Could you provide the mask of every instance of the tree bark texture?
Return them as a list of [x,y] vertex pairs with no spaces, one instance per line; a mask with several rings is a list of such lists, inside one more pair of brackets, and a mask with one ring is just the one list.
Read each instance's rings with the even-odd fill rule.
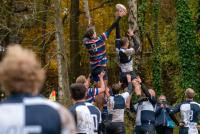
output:
[[44,7],[44,11],[45,11],[43,14],[43,18],[42,33],[42,45],[40,46],[42,46],[41,61],[41,65],[43,68],[46,64],[46,46],[47,48],[45,38],[46,29],[47,25],[46,27],[47,17],[47,12],[46,12],[48,9],[49,3],[50,5],[50,0],[49,0],[47,4],[47,0],[44,0],[44,5],[43,3]]
[[54,0],[55,10],[55,17],[54,15],[55,22],[55,26],[56,34],[55,34],[57,49],[57,55],[58,73],[58,98],[61,99],[65,98],[69,101],[71,102],[70,98],[69,85],[69,81],[67,69],[67,63],[65,47],[64,42],[64,37],[62,21],[61,10],[61,0]]
[[[140,46],[138,49],[136,54],[135,55],[135,61],[134,70],[136,71],[135,73],[139,75],[141,74],[141,69],[140,71],[142,58],[140,53],[142,52],[142,44],[140,36],[140,32],[137,19],[138,18],[137,13],[137,0],[130,0],[128,1],[129,9],[129,15],[128,17],[129,29],[133,31],[134,35],[138,42],[139,42]],[[130,46],[134,46],[133,42],[130,37]]]
[[80,56],[79,51],[80,53],[79,44],[79,14],[80,16],[79,9],[79,0],[71,0],[71,5],[70,22],[70,75],[72,82],[75,82],[76,78],[80,75]]

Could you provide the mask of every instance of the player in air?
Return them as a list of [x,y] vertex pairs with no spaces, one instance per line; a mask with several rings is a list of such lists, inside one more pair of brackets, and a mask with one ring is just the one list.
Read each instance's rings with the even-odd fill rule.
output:
[[[127,37],[122,37],[121,39],[120,33],[119,22],[116,27],[116,39],[115,46],[117,58],[117,62],[120,70],[120,81],[122,84],[123,82],[122,87],[126,92],[128,89],[128,84],[126,76],[129,74],[130,76],[131,74],[131,81],[133,81],[137,76],[133,71],[133,64],[132,55],[136,52],[139,47],[139,43],[138,42],[134,36],[133,31],[129,30],[128,31],[128,36],[132,38],[134,43],[134,46],[130,48],[129,47],[129,41]],[[131,121],[134,121],[134,118],[130,110],[130,103],[132,106],[131,99],[132,101],[131,96],[133,95],[130,95],[126,102],[126,110],[125,112]],[[141,90],[137,90],[139,91],[136,91],[136,95],[138,99],[138,103],[143,102],[141,101],[145,101],[149,100],[145,97],[143,99],[141,96]],[[116,19],[117,19],[120,12],[118,11],[116,11],[115,16],[116,14]],[[133,86],[133,83],[132,84]]]
[[[105,43],[109,36],[111,32],[116,26],[122,17],[126,15],[127,11],[125,10],[121,12],[120,11],[119,16],[116,21],[112,24],[110,28],[109,28],[103,33],[98,37],[97,37],[96,33],[93,28],[89,27],[89,28],[88,27],[83,37],[83,43],[86,47],[89,53],[90,62],[91,68],[90,73],[91,71],[92,79],[96,82],[100,81],[98,76],[101,72],[103,69],[106,73],[103,78],[104,80],[105,86],[107,86],[107,82],[108,78],[107,69],[106,65],[107,61],[105,46]],[[103,113],[104,97],[104,95],[106,94],[102,93],[97,96],[96,95],[96,100],[95,100],[99,109],[100,109],[101,113]],[[89,21],[89,26],[90,26],[91,21]],[[98,85],[98,88],[100,84],[94,84],[97,85]]]
[[73,119],[72,114],[64,107],[58,103],[48,100],[42,97],[33,96],[32,94],[39,91],[43,84],[45,76],[45,72],[37,60],[35,54],[29,50],[25,49],[18,45],[9,46],[7,50],[4,58],[0,65],[0,80],[2,87],[3,92],[5,93],[7,97],[6,100],[0,103],[0,134],[75,134],[75,123]]

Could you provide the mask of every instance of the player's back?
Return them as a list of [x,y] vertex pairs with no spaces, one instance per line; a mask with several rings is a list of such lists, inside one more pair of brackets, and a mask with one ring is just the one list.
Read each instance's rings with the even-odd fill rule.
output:
[[30,95],[22,95],[18,94],[7,98],[4,102],[0,104],[0,134],[28,134],[32,133],[36,134],[68,134],[75,133],[75,128],[73,119],[71,114],[64,107],[59,104],[40,97],[34,97]]
[[122,94],[117,94],[109,96],[107,100],[107,109],[108,111],[107,120],[113,122],[124,122],[124,112],[126,100],[129,96],[128,92],[126,92]]
[[194,134],[198,134],[198,130],[196,128],[196,124],[197,126],[200,111],[200,107],[199,104],[193,101],[188,101],[188,100],[184,102],[179,104],[180,106],[180,111],[181,117],[180,122],[184,122],[185,124],[182,128],[181,126],[180,133],[183,134],[190,134],[190,133]]
[[101,114],[98,108],[91,104],[92,103],[84,102],[76,102],[73,106],[69,108],[69,110],[73,115],[76,122],[76,131],[77,133],[92,134],[96,134],[98,133],[99,125],[101,122]]

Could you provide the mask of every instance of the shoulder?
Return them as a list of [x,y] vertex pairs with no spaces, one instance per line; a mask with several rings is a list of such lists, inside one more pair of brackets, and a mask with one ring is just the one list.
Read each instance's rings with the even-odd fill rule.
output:
[[100,110],[95,106],[90,103],[86,102],[85,104],[91,112],[92,112],[96,113],[101,114]]

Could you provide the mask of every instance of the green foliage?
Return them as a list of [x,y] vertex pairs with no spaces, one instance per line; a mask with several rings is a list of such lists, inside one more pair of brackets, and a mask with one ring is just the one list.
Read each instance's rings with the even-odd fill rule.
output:
[[150,2],[146,2],[146,0],[142,0],[142,2],[140,6],[138,8],[138,19],[139,25],[141,32],[141,34],[145,34],[147,31],[146,27],[148,26],[148,23],[145,22],[145,14],[144,13],[149,10],[149,8]]
[[197,12],[197,30],[200,31],[200,0],[198,0],[199,3],[197,4],[199,4]]
[[191,17],[192,16],[189,9],[187,0],[176,0],[177,18],[177,27],[176,31],[177,35],[177,40],[178,50],[179,60],[180,78],[180,85],[185,91],[187,88],[191,88],[195,90],[196,94],[198,94],[198,79],[197,66],[198,64],[196,59],[195,58],[196,53],[197,55],[195,40],[196,42],[195,34],[196,32],[193,25],[193,21]]
[[160,7],[160,0],[154,0],[154,26],[153,24],[154,28],[154,43],[153,58],[152,56],[153,62],[152,68],[153,74],[153,86],[155,91],[157,95],[160,95],[162,90],[161,91],[162,87],[162,79],[161,74],[162,70],[161,65],[161,45],[159,33],[158,18]]

